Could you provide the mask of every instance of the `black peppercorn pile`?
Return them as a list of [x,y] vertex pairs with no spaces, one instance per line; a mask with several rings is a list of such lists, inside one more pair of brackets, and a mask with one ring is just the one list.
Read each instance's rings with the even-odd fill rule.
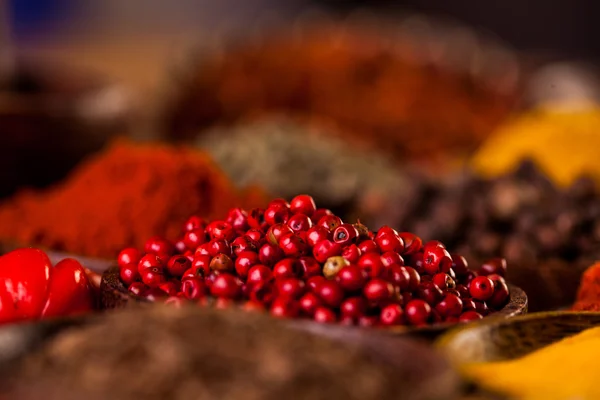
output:
[[358,217],[367,224],[374,224],[375,211],[388,205],[387,201],[403,190],[404,181],[408,181],[393,163],[377,152],[364,150],[359,146],[353,146],[321,129],[313,128],[310,123],[305,124],[282,117],[273,117],[231,128],[216,128],[199,136],[197,144],[211,155],[236,184],[259,184],[276,197],[291,198],[300,193],[310,193],[318,204],[331,209],[338,215],[352,219]]
[[532,162],[524,162],[517,170],[500,178],[488,180],[465,174],[442,184],[423,179],[413,182],[411,189],[397,199],[397,207],[388,212],[396,228],[413,232],[425,239],[435,239],[444,242],[447,247],[463,254],[471,263],[497,256],[505,257],[511,265],[508,280],[522,287],[530,296],[530,310],[552,309],[570,304],[574,299],[581,272],[596,260],[600,260],[600,193],[593,180],[583,177],[564,190],[556,188]]
[[456,377],[440,357],[425,346],[407,339],[379,337],[375,334],[364,336],[358,331],[328,329],[322,332],[333,337],[290,328],[286,323],[256,314],[222,310],[216,311],[194,307],[177,309],[157,306],[113,312],[90,326],[64,332],[39,351],[32,354],[23,364],[17,379],[13,380],[10,393],[3,399],[116,399],[235,399],[254,400],[285,399],[412,399],[451,399],[457,388]]

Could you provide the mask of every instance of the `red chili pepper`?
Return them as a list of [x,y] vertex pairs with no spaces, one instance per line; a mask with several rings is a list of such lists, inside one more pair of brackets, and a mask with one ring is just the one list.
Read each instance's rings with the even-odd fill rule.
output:
[[66,259],[60,262],[54,268],[45,253],[38,249],[28,248],[15,250],[0,257],[0,323],[54,316],[65,316],[77,314],[92,310],[94,305],[92,289],[84,269],[79,262],[73,259]]

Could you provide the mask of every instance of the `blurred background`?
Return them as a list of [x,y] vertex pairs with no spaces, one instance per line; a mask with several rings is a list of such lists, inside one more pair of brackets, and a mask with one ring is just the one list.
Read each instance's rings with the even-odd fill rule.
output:
[[[540,289],[530,283],[546,279],[543,296],[552,307],[571,301],[582,270],[600,256],[600,198],[594,186],[600,179],[600,166],[594,145],[600,125],[599,94],[596,67],[600,59],[600,25],[596,20],[600,5],[590,0],[485,2],[474,0],[437,1],[179,0],[84,1],[68,0],[2,0],[0,55],[0,196],[9,198],[24,188],[45,188],[64,179],[88,157],[102,151],[115,137],[176,143],[199,149],[216,162],[235,186],[258,185],[269,196],[290,197],[302,192],[311,193],[320,204],[349,219],[414,231],[426,239],[440,239],[475,260],[501,255],[517,266],[513,281],[531,291]],[[33,228],[17,240],[67,247],[52,229],[39,233]],[[0,219],[14,216],[18,227],[29,202],[16,198]],[[14,240],[17,230],[6,229],[0,240]],[[40,199],[40,215],[48,214]],[[106,248],[118,248],[122,243],[109,243]],[[130,233],[138,241],[144,232]],[[78,243],[67,252],[85,248]],[[58,207],[60,198],[48,203]]]

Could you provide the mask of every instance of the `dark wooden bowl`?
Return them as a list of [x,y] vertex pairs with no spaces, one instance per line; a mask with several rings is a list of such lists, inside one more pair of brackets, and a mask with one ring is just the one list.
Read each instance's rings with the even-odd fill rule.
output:
[[520,357],[567,337],[600,324],[600,312],[575,312],[561,311],[559,312],[550,312],[534,313],[509,319],[486,319],[450,331],[440,338],[436,343],[456,366],[472,362],[501,361]]
[[[107,309],[121,308],[127,306],[129,302],[146,303],[146,301],[138,297],[131,295],[119,278],[119,267],[112,267],[103,273],[100,291],[100,308]],[[521,289],[513,285],[509,284],[510,298],[509,303],[501,310],[484,320],[502,320],[526,313],[528,308],[528,302],[526,293]],[[456,325],[449,323],[443,323],[430,326],[418,327],[397,327],[385,329],[386,333],[394,335],[412,335],[431,340],[434,339]]]

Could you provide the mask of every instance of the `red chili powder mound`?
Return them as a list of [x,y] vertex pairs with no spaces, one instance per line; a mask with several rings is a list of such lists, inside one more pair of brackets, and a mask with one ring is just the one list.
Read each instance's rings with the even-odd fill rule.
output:
[[0,241],[5,243],[40,246],[81,255],[113,258],[121,248],[128,246],[142,247],[147,239],[155,235],[163,235],[169,238],[175,238],[181,230],[181,226],[190,215],[196,214],[208,217],[224,217],[228,209],[235,206],[250,208],[265,205],[266,199],[260,189],[252,188],[239,192],[207,155],[189,148],[155,144],[135,144],[128,141],[119,140],[108,147],[105,151],[86,160],[64,181],[51,188],[40,191],[26,190],[0,205]]
[[597,262],[586,270],[583,274],[578,292],[576,301],[572,309],[575,311],[600,311],[600,262]]

